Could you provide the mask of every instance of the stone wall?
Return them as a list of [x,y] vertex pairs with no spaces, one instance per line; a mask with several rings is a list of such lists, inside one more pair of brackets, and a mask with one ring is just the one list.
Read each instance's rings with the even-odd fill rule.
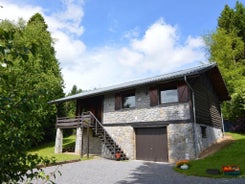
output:
[[169,162],[174,162],[178,160],[185,159],[191,159],[195,158],[194,140],[193,137],[193,128],[192,123],[180,123],[178,124],[170,124],[167,128],[168,147],[169,157]]
[[[169,162],[174,162],[178,160],[185,159],[194,159],[196,158],[195,151],[194,136],[193,127],[193,123],[187,123],[185,124],[171,124],[167,127],[168,137],[169,160]],[[196,124],[196,136],[197,156],[204,150],[223,136],[221,129],[205,125],[197,124]],[[202,136],[201,130],[201,126],[205,126],[206,128],[206,136],[204,139]]]
[[[223,137],[223,133],[221,129],[205,125],[199,124],[198,123],[196,127],[197,137],[197,149],[198,153],[196,154],[199,154],[208,147],[214,143],[218,141],[217,140]],[[201,130],[201,126],[206,127],[206,135],[207,135],[204,139],[202,136]]]
[[[116,126],[114,127],[105,127],[105,128],[107,131],[118,145],[119,145],[129,159],[135,159],[135,133],[133,127],[129,126],[119,126],[121,127]],[[106,149],[102,151],[106,153]]]
[[108,95],[105,96],[104,101],[104,105],[103,122],[104,124],[117,123],[148,122],[153,121],[161,121],[182,120],[186,120],[190,119],[190,108],[189,103],[175,103],[150,107],[150,101],[148,93],[146,88],[141,88],[136,90],[136,108],[124,109],[119,110],[115,111],[115,99],[114,94]]
[[[193,129],[193,123],[189,123],[178,123],[174,124],[174,123],[168,125],[167,128],[168,156],[171,163],[175,162],[182,159],[196,159],[195,149]],[[119,145],[126,154],[129,159],[135,159],[136,157],[135,131],[134,131],[133,127],[129,126],[114,126],[110,127],[105,127],[108,132]],[[207,126],[207,137],[202,139],[200,124],[197,124],[196,128],[197,142],[197,155],[199,155],[202,151],[222,137],[222,131],[219,129],[213,127]],[[114,158],[110,153],[105,146],[102,145],[102,156],[106,158]]]
[[[89,129],[89,152],[90,154],[101,155],[101,151],[102,145],[100,139],[98,137],[94,136],[94,134],[92,130],[93,129]],[[84,128],[83,133],[83,154],[87,154],[88,143],[87,134],[87,130],[88,129]]]

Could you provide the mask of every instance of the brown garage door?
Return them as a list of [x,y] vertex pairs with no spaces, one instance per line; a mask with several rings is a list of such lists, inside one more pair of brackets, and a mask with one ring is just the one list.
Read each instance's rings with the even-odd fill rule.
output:
[[137,128],[135,129],[136,137],[136,159],[139,160],[154,161],[163,162],[167,162],[168,160],[168,155],[167,138],[167,134],[166,127],[161,127],[157,128]]

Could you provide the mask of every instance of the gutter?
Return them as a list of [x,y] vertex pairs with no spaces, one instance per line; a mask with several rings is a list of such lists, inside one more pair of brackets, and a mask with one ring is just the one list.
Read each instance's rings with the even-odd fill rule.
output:
[[196,122],[197,124],[196,119],[196,114],[195,99],[195,95],[194,90],[191,86],[189,82],[187,80],[186,74],[184,77],[184,80],[187,85],[191,90],[192,92],[192,102],[193,118],[193,132],[194,132],[193,136],[194,142],[195,158],[199,158],[197,156],[197,143],[196,128]]
[[224,122],[223,115],[221,109],[221,105],[220,107],[221,115],[222,129],[223,139],[225,135]]

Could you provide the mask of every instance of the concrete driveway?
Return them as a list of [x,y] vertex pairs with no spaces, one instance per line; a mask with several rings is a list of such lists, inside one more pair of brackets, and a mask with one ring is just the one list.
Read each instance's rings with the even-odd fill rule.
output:
[[172,169],[172,165],[165,163],[158,163],[142,161],[116,161],[99,158],[91,160],[72,163],[59,166],[50,167],[46,169],[46,173],[51,172],[57,169],[62,173],[62,176],[56,175],[55,183],[60,184],[165,184],[174,184],[178,183],[185,184],[193,184],[191,183],[200,184],[218,184],[222,183],[227,184],[233,183],[236,184],[245,183],[245,178],[219,179],[214,179],[201,177],[187,176],[177,173]]

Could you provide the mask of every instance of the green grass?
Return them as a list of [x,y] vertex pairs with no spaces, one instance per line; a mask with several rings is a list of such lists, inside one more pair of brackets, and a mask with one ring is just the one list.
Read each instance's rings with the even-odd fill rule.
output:
[[[40,146],[40,147],[35,148],[29,151],[28,153],[33,154],[38,154],[39,156],[51,158],[53,157],[56,161],[57,162],[61,162],[75,160],[80,159],[80,156],[75,154],[69,154],[65,153],[57,154],[54,153],[54,146],[55,142],[51,142]],[[75,143],[75,136],[70,136],[63,139],[63,148],[66,148],[71,146],[72,144],[74,147]]]
[[187,170],[182,170],[180,169],[175,167],[174,170],[187,175],[191,175],[209,177],[213,177],[217,178],[224,177],[235,177],[233,176],[229,176],[221,174],[219,175],[214,175],[208,174],[206,173],[206,169],[218,169],[221,171],[222,166],[227,165],[238,165],[240,168],[240,173],[239,177],[245,177],[245,135],[232,133],[227,133],[232,136],[236,141],[232,143],[228,146],[209,156],[203,159],[190,161],[190,168]]

